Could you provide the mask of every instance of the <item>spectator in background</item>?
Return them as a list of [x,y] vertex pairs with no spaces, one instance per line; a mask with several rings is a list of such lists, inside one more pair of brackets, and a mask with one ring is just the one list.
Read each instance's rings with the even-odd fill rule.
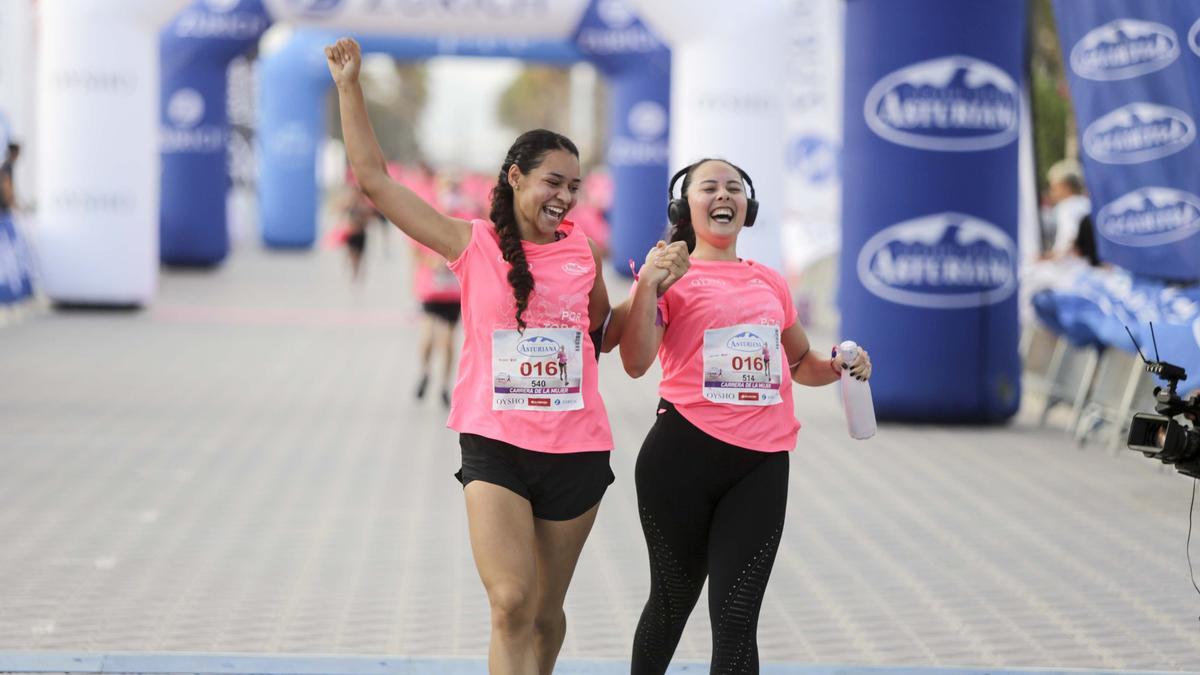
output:
[[7,146],[6,155],[2,165],[0,165],[0,215],[7,214],[17,209],[17,203],[13,178],[15,165],[20,153],[20,144],[9,142]]
[[1051,209],[1051,217],[1055,230],[1053,243],[1049,251],[1043,254],[1043,259],[1052,259],[1064,257],[1072,252],[1080,227],[1080,221],[1091,213],[1091,201],[1084,193],[1085,189],[1081,165],[1074,159],[1064,159],[1051,166],[1047,172],[1047,201]]
[[367,230],[372,221],[381,219],[381,215],[370,200],[355,183],[348,187],[343,199],[344,220],[341,225],[345,233],[344,242],[346,246],[352,281],[357,282],[363,280],[363,260],[367,237]]
[[1085,215],[1080,221],[1077,235],[1073,243],[1073,253],[1087,260],[1090,266],[1097,267],[1101,265],[1097,249],[1094,223],[1091,215]]

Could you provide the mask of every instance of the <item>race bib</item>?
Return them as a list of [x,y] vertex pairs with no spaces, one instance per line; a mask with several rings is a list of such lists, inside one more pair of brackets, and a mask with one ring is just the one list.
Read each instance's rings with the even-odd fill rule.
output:
[[571,328],[527,328],[523,335],[516,330],[497,330],[493,332],[492,368],[493,378],[493,410],[566,411],[584,408],[582,393],[582,332]]
[[782,401],[780,392],[783,368],[779,327],[771,325],[741,324],[736,326],[705,330],[703,349],[703,397],[713,402],[736,405],[764,406],[778,404]]

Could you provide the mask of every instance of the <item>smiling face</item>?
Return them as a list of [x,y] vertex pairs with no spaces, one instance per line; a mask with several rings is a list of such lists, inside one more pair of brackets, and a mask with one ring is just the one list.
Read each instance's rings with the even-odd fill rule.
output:
[[509,182],[514,188],[514,210],[518,226],[523,239],[539,243],[554,241],[555,233],[564,218],[577,202],[581,180],[579,159],[567,150],[555,149],[545,153],[539,164],[525,174],[515,164],[510,167],[508,174]]
[[687,189],[687,196],[692,223],[697,238],[717,248],[726,248],[735,241],[745,222],[747,203],[747,197],[741,175],[735,168],[723,161],[714,160],[705,162],[693,170]]

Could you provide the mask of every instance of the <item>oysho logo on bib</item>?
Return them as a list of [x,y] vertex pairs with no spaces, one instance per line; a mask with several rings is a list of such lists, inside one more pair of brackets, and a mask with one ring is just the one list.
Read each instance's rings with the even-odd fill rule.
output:
[[561,269],[565,272],[574,276],[582,276],[592,271],[590,268],[572,261],[562,265]]
[[734,335],[727,341],[726,346],[730,349],[741,352],[750,353],[757,353],[761,352],[765,344],[761,338],[747,330]]
[[916,218],[887,227],[869,239],[860,251],[857,262],[858,276],[865,288],[876,296],[898,304],[937,309],[955,309],[984,306],[1004,301],[1015,292],[1017,249],[1012,237],[994,224],[972,216],[949,212]]
[[544,357],[556,355],[562,347],[559,343],[552,339],[542,336],[535,336],[520,341],[517,346],[517,351],[524,356],[533,357]]
[[1108,81],[1132,78],[1160,70],[1175,61],[1180,53],[1178,37],[1172,29],[1159,23],[1127,18],[1112,21],[1096,28],[1086,34],[1071,50],[1070,63],[1072,70],[1081,77],[1093,80]]
[[1019,125],[1019,91],[1015,81],[1005,71],[991,63],[965,55],[955,55],[917,63],[893,72],[879,80],[869,91],[865,99],[864,113],[867,124],[879,136],[896,144],[920,149],[940,151],[976,151],[1002,147],[1016,139]]
[[1175,108],[1144,102],[1137,102],[1120,107],[1094,121],[1083,134],[1084,151],[1096,161],[1109,164],[1133,164],[1162,158],[1185,149],[1195,139],[1195,121],[1184,112]]
[[1141,247],[1156,246],[1179,241],[1200,232],[1200,197],[1191,193],[1167,187],[1147,187],[1130,192],[1104,206],[1097,214],[1097,227],[1102,236],[1113,242],[1129,246]]

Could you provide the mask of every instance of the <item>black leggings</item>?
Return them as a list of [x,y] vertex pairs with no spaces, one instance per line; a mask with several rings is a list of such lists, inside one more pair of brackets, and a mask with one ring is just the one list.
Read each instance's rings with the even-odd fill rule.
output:
[[641,520],[649,555],[651,578],[650,593],[634,636],[632,675],[664,674],[707,576],[709,583],[709,612],[713,637],[711,673],[759,673],[756,627],[760,608],[782,533],[786,506],[789,461],[787,452],[767,453],[744,449],[712,438],[683,418],[669,402],[660,401],[658,418],[645,440],[638,456],[635,477]]

